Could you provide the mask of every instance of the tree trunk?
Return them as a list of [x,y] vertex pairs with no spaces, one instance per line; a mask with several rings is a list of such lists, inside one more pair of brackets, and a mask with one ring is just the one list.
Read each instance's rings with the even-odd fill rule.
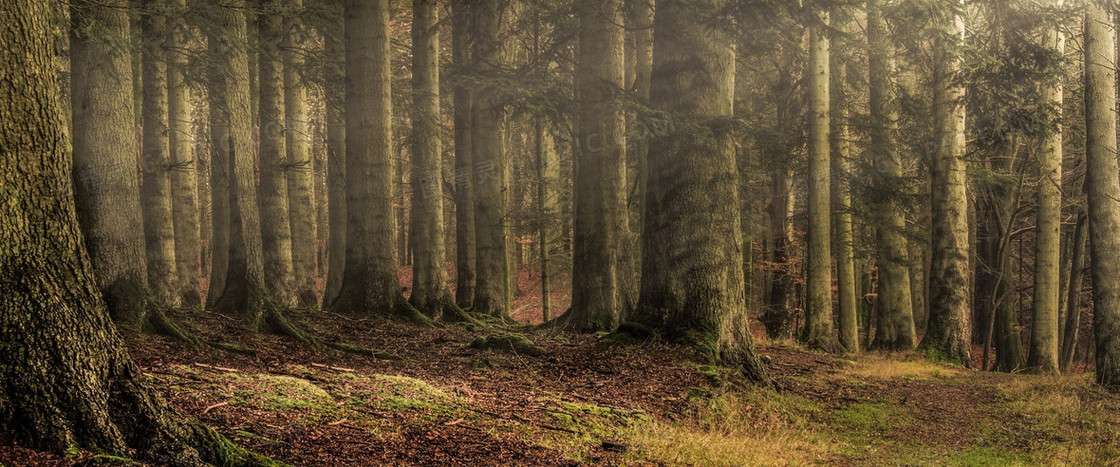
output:
[[[213,298],[213,307],[216,311],[240,314],[248,318],[252,327],[257,327],[270,298],[265,283],[262,247],[262,236],[256,185],[253,151],[249,63],[246,46],[248,34],[244,0],[213,0],[207,9],[214,28],[209,39],[214,61],[219,68],[214,75],[214,87],[211,92],[213,112],[211,126],[214,151],[212,165],[215,170],[215,183],[224,183],[228,188],[227,209],[219,209],[216,189],[214,202],[215,258],[219,255],[219,223],[228,225],[227,254],[228,261],[223,288]],[[218,166],[224,167],[226,172],[222,174]],[[229,216],[220,220],[219,215]]]
[[[0,62],[6,64],[5,77],[0,84],[0,147],[3,153],[0,164],[6,201],[0,205],[0,351],[5,357],[0,366],[0,425],[21,445],[63,454],[79,448],[125,456],[165,465],[244,465],[255,459],[197,421],[177,414],[146,382],[146,378],[130,358],[119,335],[109,320],[79,231],[74,194],[70,187],[70,164],[54,61],[57,38],[52,33],[59,3],[12,0],[0,6],[0,33],[7,45],[0,49]],[[75,21],[96,28],[79,31],[119,32],[127,26],[123,10],[100,11],[111,6],[74,3]],[[89,55],[77,61],[102,58],[98,65],[111,68],[82,76],[112,71],[127,75],[127,56],[109,54],[98,57]],[[99,44],[87,36],[76,42],[76,53],[95,53]],[[128,81],[103,76],[101,85],[115,84],[128,91]],[[130,92],[100,96],[105,98],[131,96]],[[89,94],[74,101],[88,104]],[[90,120],[100,126],[108,125],[105,120]],[[123,129],[131,134],[131,121]]]
[[478,0],[469,4],[474,12],[476,38],[474,37],[473,62],[478,73],[477,78],[487,83],[474,95],[471,132],[475,205],[476,282],[473,311],[503,318],[509,318],[510,291],[507,239],[508,235],[506,194],[507,178],[507,158],[505,152],[502,124],[505,113],[502,85],[497,81],[502,56],[500,30],[505,1],[497,0]]
[[542,321],[547,323],[552,319],[551,300],[551,247],[554,234],[554,219],[558,214],[558,203],[557,186],[561,183],[559,169],[560,160],[551,131],[546,124],[544,119],[539,119],[536,123],[537,185],[537,202],[539,210],[539,228],[538,232],[542,289]]
[[345,174],[346,166],[345,74],[344,30],[345,26],[341,0],[328,2],[331,28],[323,31],[325,50],[324,72],[327,127],[327,193],[329,209],[329,228],[327,276],[322,302],[324,308],[331,308],[341,291],[346,259],[347,211],[346,201],[347,185]]
[[[833,244],[837,265],[839,343],[844,350],[853,353],[860,353],[857,308],[858,298],[856,286],[852,217],[851,168],[851,149],[849,128],[847,72],[846,57],[840,51],[841,42],[837,41],[833,46],[830,59],[831,102],[830,107],[831,119],[830,149],[832,154],[832,178]],[[832,18],[841,38],[852,33],[852,24],[848,12],[841,9],[834,9]]]
[[[1063,97],[1062,79],[1054,79],[1042,85],[1042,104],[1049,114],[1052,125],[1047,128],[1039,157],[1039,182],[1036,196],[1038,205],[1035,259],[1033,314],[1028,367],[1044,373],[1057,373],[1059,369],[1059,335],[1061,223],[1062,143],[1061,109]],[[1064,35],[1060,27],[1054,27],[1047,35],[1044,45],[1055,54],[1064,54]]]
[[392,149],[389,44],[389,6],[387,0],[366,1],[345,0],[346,74],[346,126],[347,222],[346,263],[340,296],[331,307],[339,312],[362,315],[392,315],[398,313],[414,312],[404,299],[398,277],[396,248],[398,236],[394,205],[395,156]]
[[284,39],[284,31],[281,0],[263,0],[260,4],[262,11],[258,18],[259,53],[258,58],[259,98],[258,102],[259,120],[259,202],[264,268],[268,287],[276,294],[275,298],[282,306],[291,307],[296,304],[296,297],[292,294],[294,279],[292,256],[292,244],[288,194],[286,128],[283,54],[281,45]]
[[906,227],[903,206],[899,199],[902,189],[902,175],[901,158],[896,142],[898,107],[892,88],[891,78],[895,72],[893,59],[894,51],[881,16],[879,0],[870,0],[868,6],[869,76],[871,124],[871,160],[876,176],[876,188],[881,194],[875,210],[881,218],[875,219],[879,248],[877,255],[879,278],[876,303],[877,325],[871,348],[886,350],[901,350],[912,349],[917,341],[913,315],[912,298],[910,284],[908,245],[903,233]]
[[471,132],[472,126],[472,87],[463,79],[472,65],[471,46],[473,27],[472,12],[466,0],[453,0],[452,6],[453,62],[459,75],[453,84],[454,114],[454,140],[455,162],[454,196],[456,208],[456,223],[455,302],[462,306],[470,306],[474,299],[476,255],[475,238],[475,213],[474,198],[475,186],[472,180],[473,165]]
[[932,163],[931,207],[932,241],[933,247],[929,297],[931,313],[927,332],[921,344],[923,348],[939,352],[946,358],[960,361],[965,366],[971,366],[970,347],[971,332],[969,252],[965,149],[965,89],[959,78],[962,64],[961,55],[965,34],[963,1],[954,0],[942,21],[944,30],[935,60],[934,116],[937,139],[937,150]]
[[121,44],[128,44],[130,36],[127,0],[76,0],[71,3],[71,104],[73,115],[73,180],[76,196],[78,217],[93,267],[94,277],[114,321],[126,327],[138,328],[144,324],[147,295],[147,271],[143,225],[135,147],[135,125],[131,57]]
[[1088,235],[1087,223],[1088,219],[1085,211],[1079,211],[1077,218],[1077,222],[1071,242],[1072,241],[1071,264],[1065,298],[1066,317],[1063,342],[1060,359],[1060,371],[1065,372],[1073,362],[1078,344],[1081,319],[1081,308],[1082,288],[1085,266],[1085,245]]
[[829,144],[830,132],[829,54],[830,44],[825,29],[829,28],[829,13],[825,10],[817,12],[810,29],[809,58],[807,76],[809,123],[808,156],[808,201],[807,294],[806,325],[803,338],[807,346],[831,352],[840,351],[833,325],[831,255],[831,159]]
[[302,0],[283,0],[284,11],[283,74],[287,160],[285,167],[288,189],[288,200],[294,292],[300,306],[313,309],[318,306],[316,281],[318,268],[318,237],[313,175],[314,165],[310,148],[310,131],[304,78],[306,46],[304,25],[301,17],[304,13]]
[[169,144],[171,167],[171,182],[172,212],[176,266],[183,305],[190,307],[202,307],[200,290],[201,284],[201,237],[197,179],[199,170],[192,146],[192,124],[189,86],[186,82],[187,64],[187,45],[191,38],[184,16],[187,12],[185,0],[171,0],[170,7],[169,26],[166,39],[170,45],[167,55],[168,104],[169,118]]
[[579,65],[576,72],[578,125],[575,168],[572,309],[561,319],[563,326],[584,332],[611,331],[617,326],[626,301],[624,285],[628,274],[624,267],[624,255],[630,252],[624,242],[629,242],[626,201],[625,116],[618,95],[624,84],[624,32],[621,0],[580,0],[577,5],[580,27]]
[[649,157],[650,176],[643,253],[642,291],[635,320],[661,332],[665,338],[694,346],[704,357],[738,366],[749,379],[769,384],[767,371],[753,351],[743,288],[741,229],[738,208],[737,170],[732,134],[725,120],[733,114],[735,55],[729,35],[707,22],[725,3],[712,2],[701,5],[683,0],[668,0],[660,3],[655,39],[655,57],[651,83],[652,105],[672,116],[666,131],[652,142]]
[[412,106],[412,203],[411,228],[413,255],[413,287],[409,302],[425,315],[435,318],[455,316],[457,310],[450,292],[444,238],[442,161],[440,120],[438,7],[436,0],[413,0]]
[[1089,208],[1092,283],[1093,287],[1096,381],[1111,392],[1120,392],[1120,284],[1116,280],[1120,273],[1120,226],[1120,201],[1115,197],[1120,191],[1120,167],[1117,160],[1116,111],[1115,35],[1113,14],[1107,5],[1088,1],[1085,22],[1084,52],[1085,56],[1086,166],[1086,179]]

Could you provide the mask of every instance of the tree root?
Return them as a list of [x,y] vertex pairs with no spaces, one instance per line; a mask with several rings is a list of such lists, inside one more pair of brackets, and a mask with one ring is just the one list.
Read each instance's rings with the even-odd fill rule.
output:
[[183,341],[193,346],[197,346],[201,343],[200,339],[191,334],[184,331],[170,318],[165,310],[157,308],[152,310],[148,313],[148,324],[152,332],[175,338]]
[[345,343],[339,342],[323,342],[326,346],[336,350],[374,358],[378,360],[391,361],[401,361],[403,358],[386,351],[372,349]]

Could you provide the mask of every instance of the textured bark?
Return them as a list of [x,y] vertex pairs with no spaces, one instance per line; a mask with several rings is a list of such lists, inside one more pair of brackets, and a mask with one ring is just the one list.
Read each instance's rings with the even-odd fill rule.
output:
[[660,332],[665,338],[694,345],[705,357],[738,366],[748,378],[769,384],[768,372],[755,354],[749,329],[743,282],[740,220],[739,216],[736,160],[730,127],[724,121],[733,114],[735,55],[729,36],[719,26],[708,23],[724,2],[697,3],[679,0],[659,2],[658,24],[655,33],[655,57],[651,85],[652,104],[674,118],[664,135],[653,140],[649,156],[650,176],[643,252],[642,291],[635,319]]
[[197,179],[199,167],[192,148],[192,125],[190,101],[190,89],[186,82],[187,48],[191,33],[187,28],[184,16],[186,12],[186,0],[171,0],[167,39],[169,46],[167,53],[168,107],[169,117],[169,145],[171,165],[171,189],[176,269],[179,279],[179,288],[185,307],[201,307],[201,237]]
[[[771,257],[771,268],[769,282],[768,300],[761,319],[770,338],[792,338],[794,322],[794,283],[797,272],[792,270],[790,263],[793,245],[793,225],[791,221],[795,198],[792,190],[793,176],[790,163],[794,156],[795,147],[787,131],[778,131],[782,141],[771,146],[773,150],[766,156],[776,164],[771,172],[770,201],[768,208]],[[781,54],[778,83],[775,90],[781,102],[777,107],[775,118],[780,129],[786,129],[800,121],[794,108],[799,105],[794,98],[795,92],[793,71],[796,55],[801,53],[795,45],[786,45]]]
[[551,130],[542,118],[537,120],[535,140],[537,159],[537,203],[540,215],[538,234],[540,260],[542,303],[542,318],[545,323],[552,319],[551,299],[551,251],[554,238],[554,219],[558,214],[558,199],[557,188],[561,183],[559,156]]
[[1115,42],[1114,17],[1108,6],[1097,2],[1087,2],[1083,48],[1085,53],[1086,166],[1086,190],[1088,195],[1094,328],[1096,353],[1095,358],[1095,373],[1098,384],[1113,392],[1120,392],[1120,284],[1116,279],[1120,272],[1120,225],[1120,201],[1115,197],[1120,191],[1120,166],[1117,161]]
[[876,176],[875,185],[879,193],[876,209],[881,218],[876,219],[878,246],[877,257],[879,274],[876,333],[870,347],[885,350],[911,350],[917,343],[914,323],[909,271],[908,245],[903,233],[906,226],[902,203],[899,199],[902,185],[902,170],[899,151],[896,142],[898,107],[892,87],[891,78],[895,72],[893,58],[894,53],[881,14],[879,0],[869,0],[868,5],[868,18],[870,110],[872,123],[870,152]]
[[[628,11],[628,25],[633,35],[633,49],[634,73],[631,91],[636,99],[648,102],[650,90],[650,79],[653,61],[653,32],[655,8],[655,0],[625,0]],[[644,215],[644,202],[648,178],[648,156],[650,135],[639,133],[627,143],[637,167],[637,185],[633,190],[636,199],[632,202],[639,211],[639,219]],[[640,261],[640,230],[644,222],[640,221],[630,229],[638,238],[639,247],[638,256]],[[636,128],[643,128],[642,123],[638,120]]]
[[174,225],[172,214],[170,139],[168,102],[167,53],[165,46],[167,35],[166,0],[144,0],[141,22],[144,49],[142,59],[143,88],[142,133],[142,157],[143,181],[141,191],[149,289],[151,293],[152,304],[162,308],[177,306],[181,303],[175,251]]
[[147,268],[138,175],[136,147],[129,142],[136,141],[131,56],[120,44],[129,44],[130,30],[126,0],[96,1],[81,0],[70,3],[71,35],[71,104],[73,115],[73,180],[79,220],[86,248],[90,255],[97,287],[100,291],[114,320],[125,327],[140,327],[145,321]]
[[934,113],[937,149],[932,161],[931,208],[932,259],[929,297],[931,313],[926,334],[921,344],[922,348],[939,352],[946,358],[957,360],[965,366],[970,366],[971,319],[969,257],[968,202],[966,185],[964,84],[959,79],[962,63],[961,55],[965,32],[963,2],[954,0],[941,20],[944,33],[940,38],[935,59]]
[[[218,274],[218,255],[227,257],[224,285],[208,300],[216,311],[240,314],[248,318],[254,326],[263,315],[269,298],[265,284],[260,222],[253,153],[249,61],[246,50],[248,34],[244,0],[212,0],[206,10],[213,28],[209,38],[213,62],[218,67],[214,72],[211,93],[211,129],[214,148],[212,163],[213,183],[226,185],[225,199],[219,200],[219,189],[214,189],[214,273]],[[229,234],[224,234],[225,252],[219,252],[219,224]],[[219,202],[226,204],[219,210]]]
[[[60,3],[13,0],[0,6],[0,35],[6,42],[0,49],[0,62],[6,63],[5,79],[0,80],[0,171],[5,202],[0,205],[0,354],[6,356],[0,364],[0,427],[21,445],[63,454],[77,448],[122,455],[164,465],[243,465],[249,463],[248,454],[235,448],[217,433],[177,413],[145,384],[145,377],[128,356],[122,340],[109,318],[79,233],[74,194],[69,185],[70,163],[54,62],[54,34]],[[90,11],[91,5],[76,5],[73,12],[105,19],[104,12]],[[109,63],[127,67],[127,60]],[[110,23],[102,23],[98,31],[105,31]],[[77,52],[92,52],[85,44]],[[73,17],[82,23],[91,16]]]
[[413,46],[412,95],[412,201],[411,230],[413,257],[413,287],[409,302],[421,312],[430,317],[453,316],[456,308],[450,291],[446,258],[445,233],[443,218],[443,191],[439,88],[440,84],[439,61],[438,5],[436,0],[414,0],[412,32]]
[[833,325],[832,309],[831,240],[831,197],[830,150],[829,146],[830,128],[829,58],[830,42],[824,30],[829,27],[829,15],[827,11],[818,12],[810,29],[807,98],[809,110],[808,169],[808,205],[807,292],[806,325],[803,338],[808,346],[828,351],[840,351]]
[[833,11],[834,26],[840,34],[834,42],[830,57],[831,73],[830,80],[831,88],[830,121],[831,125],[830,148],[832,155],[832,248],[836,258],[837,266],[839,344],[848,352],[855,353],[860,352],[858,328],[858,299],[855,273],[851,183],[852,176],[848,105],[847,66],[841,50],[842,40],[852,33],[852,22],[847,12],[838,9]]
[[473,23],[471,17],[473,13],[465,0],[454,0],[452,4],[453,63],[459,75],[453,85],[454,108],[453,113],[455,165],[454,196],[456,207],[456,222],[455,301],[462,306],[468,306],[473,302],[474,296],[476,259],[475,232],[474,184],[471,176],[473,165],[471,131],[472,125],[472,90],[464,77],[472,63],[471,55]]
[[494,81],[499,72],[502,59],[502,45],[500,30],[506,3],[502,0],[478,0],[468,4],[476,21],[473,55],[472,59],[479,78],[487,83],[474,94],[471,132],[475,205],[476,282],[473,311],[503,318],[509,318],[510,290],[509,280],[507,206],[506,199],[507,167],[502,124],[505,114],[502,84]]
[[263,0],[257,26],[259,42],[258,66],[259,156],[259,185],[257,189],[259,199],[263,260],[267,286],[276,294],[274,298],[283,306],[290,307],[295,305],[297,299],[292,292],[294,280],[292,256],[292,236],[289,207],[287,167],[288,163],[287,150],[283,53],[281,48],[285,34],[281,10],[281,0]]
[[[1036,197],[1038,203],[1034,277],[1034,292],[1030,348],[1027,366],[1042,373],[1059,372],[1059,333],[1060,285],[1062,150],[1062,137],[1061,114],[1063,91],[1061,78],[1042,84],[1042,103],[1047,109],[1048,115],[1054,124],[1046,131],[1038,161],[1039,181]],[[1058,55],[1064,54],[1064,34],[1059,26],[1047,33],[1044,46]]]
[[1081,319],[1081,310],[1082,290],[1085,266],[1085,245],[1088,237],[1087,214],[1082,210],[1079,214],[1073,236],[1070,240],[1072,242],[1070,264],[1070,269],[1066,294],[1063,296],[1066,310],[1060,359],[1060,371],[1066,371],[1073,362],[1078,344]]
[[346,176],[345,68],[344,31],[345,25],[341,0],[333,0],[328,3],[332,27],[323,31],[325,48],[325,60],[324,64],[327,129],[327,193],[329,208],[329,227],[327,277],[322,300],[324,309],[331,307],[341,290],[346,258],[347,212],[346,205]]
[[284,79],[285,132],[287,149],[286,173],[288,184],[288,199],[294,291],[299,305],[305,308],[314,308],[318,306],[316,279],[318,275],[318,235],[313,176],[313,167],[306,90],[303,76],[305,72],[305,30],[301,17],[303,13],[303,0],[284,0],[282,4],[284,16],[284,39],[283,43]]
[[362,315],[389,315],[407,306],[402,294],[397,274],[397,223],[393,206],[394,196],[395,159],[391,146],[391,114],[389,44],[389,6],[387,0],[366,1],[348,0],[344,4],[345,21],[346,89],[345,115],[346,119],[347,228],[346,263],[340,295],[331,307],[341,312]]
[[624,40],[622,0],[582,0],[577,3],[580,21],[578,66],[576,75],[577,97],[577,140],[574,181],[574,208],[572,309],[559,320],[566,327],[584,332],[611,331],[617,326],[627,300],[624,287],[628,274],[623,261],[630,250],[624,243],[630,241],[627,221],[625,115],[618,95],[624,84]]

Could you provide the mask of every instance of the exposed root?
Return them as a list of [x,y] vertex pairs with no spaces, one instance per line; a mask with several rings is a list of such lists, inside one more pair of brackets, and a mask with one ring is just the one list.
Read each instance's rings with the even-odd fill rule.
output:
[[386,351],[372,349],[345,343],[339,342],[323,342],[326,346],[336,350],[365,356],[386,361],[401,361],[403,358]]
[[224,342],[207,342],[208,345],[214,348],[228,352],[252,357],[257,355],[256,350],[246,347]]
[[306,334],[295,326],[292,322],[279,311],[273,309],[266,312],[265,318],[265,322],[271,332],[275,334],[292,338],[300,341],[310,346],[314,347],[318,345],[318,340],[315,338]]
[[540,356],[546,353],[543,349],[539,347],[532,341],[523,335],[515,333],[497,333],[484,337],[480,337],[471,343],[472,348],[488,350],[503,351],[534,356]]
[[183,341],[193,346],[199,346],[200,340],[193,335],[184,331],[177,325],[173,321],[163,309],[152,309],[148,314],[148,323],[151,330],[156,333],[172,337]]

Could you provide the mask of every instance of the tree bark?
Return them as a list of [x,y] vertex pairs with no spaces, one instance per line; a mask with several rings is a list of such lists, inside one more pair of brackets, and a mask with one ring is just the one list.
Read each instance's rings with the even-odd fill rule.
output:
[[[846,59],[840,50],[842,42],[834,41],[830,58],[831,103],[830,108],[831,117],[830,148],[832,155],[832,188],[833,244],[837,265],[839,343],[846,352],[860,353],[858,326],[858,299],[855,273],[851,181],[852,177],[850,133],[849,128],[847,72]],[[833,9],[833,19],[839,37],[844,38],[852,33],[852,22],[848,12],[841,9]]]
[[961,54],[965,34],[963,1],[953,0],[945,17],[940,19],[944,28],[935,60],[934,114],[937,139],[937,150],[932,163],[932,260],[929,297],[931,313],[926,335],[921,344],[922,348],[937,351],[945,358],[956,360],[966,366],[971,366],[970,345],[971,334],[969,251],[965,149],[965,89],[959,78],[962,64]]
[[[1038,205],[1035,256],[1033,313],[1028,367],[1043,373],[1057,373],[1059,369],[1059,341],[1060,275],[1062,180],[1062,127],[1061,122],[1063,91],[1061,79],[1056,79],[1041,85],[1042,103],[1052,124],[1048,127],[1043,140],[1038,162],[1039,182],[1036,196]],[[1055,26],[1046,36],[1044,46],[1054,53],[1060,55],[1064,53],[1064,34],[1059,26]]]
[[501,68],[502,56],[501,24],[505,7],[503,0],[478,0],[469,4],[474,13],[476,37],[473,42],[473,63],[478,74],[476,78],[486,83],[474,96],[471,131],[475,204],[476,280],[473,311],[501,318],[509,318],[510,290],[510,270],[507,256],[508,246],[507,204],[506,199],[507,167],[502,124],[505,114],[502,84],[496,81]]
[[346,200],[347,186],[346,173],[345,66],[344,35],[345,23],[341,0],[331,0],[328,4],[331,22],[329,30],[323,30],[325,59],[324,64],[326,117],[327,121],[327,193],[329,209],[329,227],[327,276],[322,302],[323,308],[331,308],[341,291],[346,259],[347,211]]
[[[264,459],[252,457],[197,421],[178,414],[145,383],[145,376],[129,357],[122,340],[110,320],[79,232],[74,193],[70,186],[71,167],[54,62],[55,30],[58,3],[13,0],[0,6],[0,35],[7,41],[0,51],[0,62],[6,64],[5,79],[0,80],[0,149],[0,170],[5,201],[0,206],[0,351],[5,357],[0,366],[0,426],[21,445],[63,454],[77,448],[122,455],[166,465],[243,465]],[[97,25],[99,32],[114,31],[109,25],[128,25],[112,11],[97,11],[106,5],[72,4],[78,24]],[[107,55],[99,66],[121,66],[118,71],[127,75],[127,57]],[[77,52],[95,52],[96,45],[81,41]]]
[[906,227],[903,206],[899,199],[902,192],[902,175],[901,159],[896,142],[898,107],[891,80],[894,73],[893,49],[881,13],[879,0],[869,0],[868,6],[869,76],[871,125],[871,157],[876,176],[875,185],[879,194],[876,209],[881,217],[874,220],[879,224],[876,230],[879,246],[877,257],[879,276],[876,304],[877,308],[877,326],[871,348],[885,350],[911,350],[917,343],[914,321],[910,283],[908,245],[903,233]]
[[282,4],[284,17],[283,68],[285,119],[285,131],[287,150],[285,173],[287,177],[294,293],[300,306],[306,308],[314,308],[318,306],[316,279],[318,275],[318,235],[313,176],[314,165],[310,148],[310,131],[304,75],[305,69],[306,39],[305,27],[301,18],[304,13],[302,0],[284,0]]
[[142,72],[143,76],[142,145],[141,165],[143,173],[141,192],[149,290],[153,305],[162,308],[178,306],[181,302],[175,252],[174,223],[172,218],[170,132],[168,106],[167,55],[165,48],[167,36],[166,0],[144,0],[141,21],[143,41]]
[[1082,290],[1085,267],[1085,245],[1088,237],[1087,214],[1082,210],[1078,213],[1076,226],[1071,240],[1072,248],[1070,263],[1069,284],[1066,290],[1065,300],[1066,318],[1060,360],[1060,371],[1065,372],[1073,362],[1078,344],[1081,319],[1081,308]]
[[411,229],[413,257],[413,286],[410,301],[419,311],[432,318],[451,317],[456,315],[456,307],[450,291],[446,258],[445,233],[443,218],[443,185],[442,170],[439,55],[438,10],[437,0],[413,0],[412,105],[412,202]]
[[184,16],[187,12],[185,0],[171,0],[170,5],[169,27],[166,39],[170,45],[167,64],[169,128],[169,145],[171,165],[171,190],[176,268],[183,305],[190,307],[202,307],[200,292],[202,268],[200,217],[197,180],[199,169],[192,147],[192,127],[190,89],[186,81],[187,65],[187,45],[191,37]]
[[755,354],[750,332],[744,294],[736,161],[731,129],[726,120],[733,115],[735,55],[731,40],[720,24],[711,22],[724,3],[719,1],[700,4],[683,0],[668,0],[660,3],[655,38],[655,56],[651,84],[651,104],[672,116],[665,132],[652,142],[649,157],[650,176],[643,253],[642,290],[635,320],[659,331],[665,338],[694,346],[704,357],[738,366],[749,379],[769,384],[768,372]]
[[576,77],[578,118],[574,186],[573,278],[571,311],[560,319],[563,326],[583,332],[611,331],[617,326],[626,301],[624,285],[628,272],[624,267],[624,256],[631,250],[623,243],[629,241],[627,220],[625,115],[618,96],[624,85],[624,38],[622,0],[582,0],[577,3],[580,21],[580,44]]
[[810,30],[808,77],[809,136],[808,143],[808,203],[807,294],[806,325],[803,338],[809,347],[832,352],[841,350],[833,327],[832,293],[831,214],[831,157],[829,145],[830,131],[829,55],[830,42],[825,29],[829,28],[829,15],[827,10],[816,12]]
[[360,0],[347,0],[344,4],[346,49],[346,126],[347,222],[346,263],[341,291],[332,308],[344,313],[387,316],[405,312],[414,312],[403,297],[397,273],[397,224],[394,207],[395,158],[392,150],[389,45],[389,0],[364,1]]
[[474,184],[472,180],[473,165],[471,131],[472,125],[472,87],[465,81],[473,62],[471,56],[473,33],[472,11],[465,0],[453,0],[452,7],[453,62],[458,74],[453,83],[454,108],[453,112],[455,165],[454,196],[456,207],[456,224],[455,301],[462,306],[469,306],[474,299],[476,255],[475,230]]
[[145,305],[147,298],[147,268],[137,165],[136,147],[129,143],[135,141],[135,127],[133,81],[130,55],[120,44],[129,44],[130,28],[126,0],[95,1],[77,0],[71,3],[71,104],[73,115],[73,180],[76,196],[78,217],[98,287],[114,320],[121,325],[134,328],[142,326],[146,320]]
[[259,168],[259,202],[263,257],[265,276],[268,286],[276,294],[274,298],[281,306],[292,307],[296,304],[296,298],[292,291],[294,282],[292,240],[289,203],[287,168],[289,163],[287,150],[284,77],[284,66],[282,49],[285,33],[281,11],[282,0],[261,0],[257,26],[259,42],[258,66]]
[[1096,381],[1111,392],[1120,392],[1120,284],[1116,280],[1120,273],[1120,226],[1120,201],[1115,197],[1120,191],[1120,165],[1117,160],[1115,42],[1114,18],[1109,6],[1098,2],[1087,2],[1083,48],[1085,53],[1086,167],[1091,256],[1091,271],[1093,288]]

